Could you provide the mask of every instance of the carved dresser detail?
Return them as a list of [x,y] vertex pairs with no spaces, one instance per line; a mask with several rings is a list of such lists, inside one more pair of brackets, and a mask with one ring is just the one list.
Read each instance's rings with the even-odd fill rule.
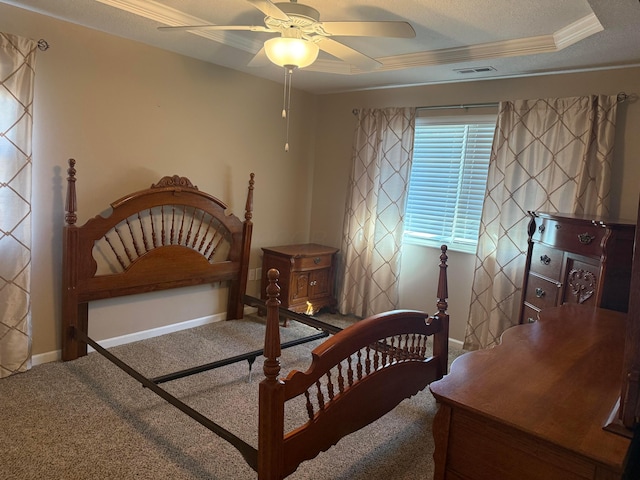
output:
[[630,283],[635,227],[634,222],[591,216],[553,213],[529,212],[530,218],[528,230],[528,251],[523,284],[523,299],[520,318],[520,323],[534,322],[542,309],[568,303],[584,304],[624,312],[628,309]]

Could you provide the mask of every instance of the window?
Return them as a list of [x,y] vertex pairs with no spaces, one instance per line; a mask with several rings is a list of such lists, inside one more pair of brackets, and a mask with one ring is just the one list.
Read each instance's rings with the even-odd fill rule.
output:
[[485,192],[490,155],[496,121],[495,115],[439,117],[417,117],[416,124],[413,158],[405,216],[404,242],[438,247],[444,243],[452,250],[475,253]]

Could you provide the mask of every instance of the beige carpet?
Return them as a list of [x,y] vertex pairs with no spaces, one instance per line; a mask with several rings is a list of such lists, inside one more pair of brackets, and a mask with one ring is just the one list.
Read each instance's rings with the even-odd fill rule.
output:
[[[234,448],[138,383],[96,352],[72,362],[43,364],[25,373],[0,380],[0,479],[221,479],[230,480],[258,478]],[[300,466],[290,479],[336,480],[383,479],[431,479],[433,474],[431,424],[436,408],[432,395],[426,390],[403,402],[393,411],[373,424],[342,440],[335,447]],[[149,377],[261,348],[264,328],[261,318],[248,316],[244,321],[221,322],[114,348],[113,352]],[[170,392],[252,445],[257,446],[257,385],[262,378],[262,362],[260,358],[253,365],[253,381],[248,383],[248,366],[245,362],[164,384]],[[316,342],[282,351],[283,374],[292,369],[306,369]],[[284,341],[317,332],[293,321],[290,327],[281,329]],[[324,316],[323,320],[345,326],[354,320],[348,317]],[[462,353],[453,349],[450,359]],[[296,421],[296,414],[289,414],[290,421]]]

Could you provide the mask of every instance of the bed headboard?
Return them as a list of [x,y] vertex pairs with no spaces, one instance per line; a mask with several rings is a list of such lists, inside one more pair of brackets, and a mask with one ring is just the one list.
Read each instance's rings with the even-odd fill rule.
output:
[[76,339],[75,328],[87,332],[88,301],[180,287],[219,282],[229,282],[227,319],[243,318],[243,298],[246,288],[251,241],[254,174],[250,174],[244,221],[226,211],[228,206],[213,196],[200,191],[189,179],[175,175],[165,177],[148,188],[129,194],[111,203],[112,212],[107,216],[96,215],[81,226],[77,226],[76,175],[75,160],[69,159],[68,186],[63,242],[62,359],[71,360],[86,354],[86,345]]

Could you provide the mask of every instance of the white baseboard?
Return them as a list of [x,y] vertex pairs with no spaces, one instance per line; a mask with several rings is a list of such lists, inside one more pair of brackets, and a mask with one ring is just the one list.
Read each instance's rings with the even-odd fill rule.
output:
[[[99,341],[100,345],[105,348],[109,348],[175,332],[221,321],[226,318],[226,313],[220,313],[211,315],[174,324],[133,333]],[[32,356],[32,366],[61,360],[61,350],[56,350],[49,352]],[[449,343],[454,345],[459,348],[463,348],[463,342],[449,337]],[[257,309],[252,307],[245,307],[244,314],[256,313]],[[94,348],[88,347],[88,352],[94,352]]]
[[57,361],[61,360],[61,352],[62,351],[58,350],[53,351],[35,355],[32,356],[32,360],[31,364],[34,366],[41,364]]
[[[225,320],[227,313],[220,313],[178,323],[115,337],[98,341],[100,345],[105,348],[109,348],[143,340],[155,337],[208,324]],[[61,349],[32,356],[32,366],[59,360],[61,359]],[[254,313],[258,309],[251,307],[245,307],[244,314]],[[88,353],[95,352],[94,348],[88,347]]]

